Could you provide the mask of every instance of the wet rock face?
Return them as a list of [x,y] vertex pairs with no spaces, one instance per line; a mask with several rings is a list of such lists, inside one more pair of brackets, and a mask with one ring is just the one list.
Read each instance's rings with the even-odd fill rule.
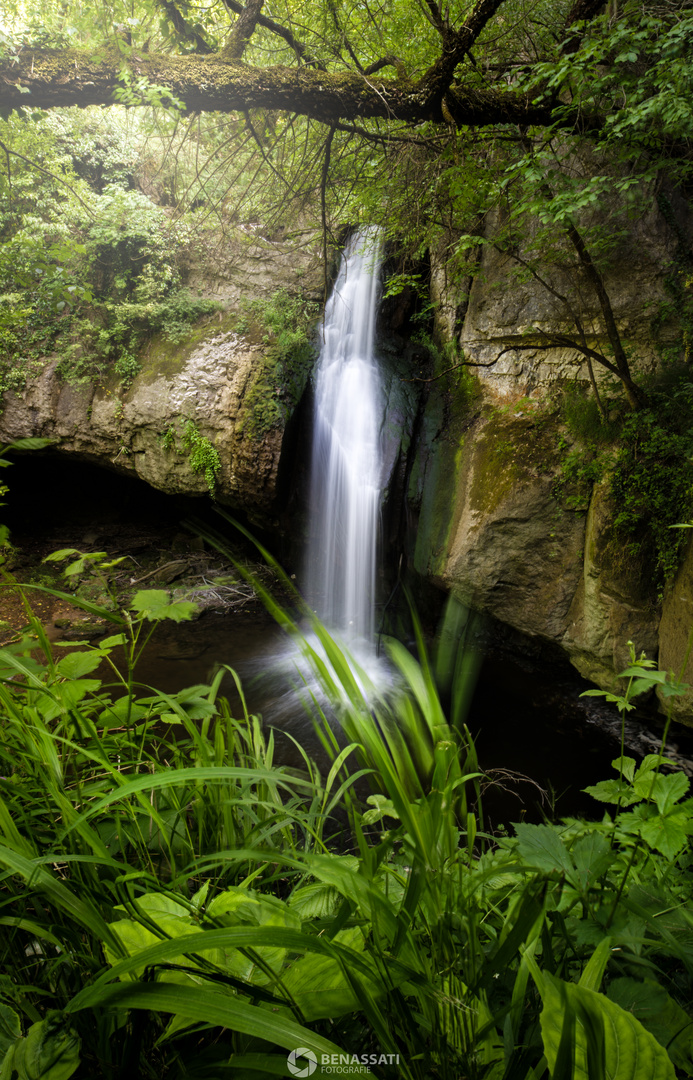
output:
[[414,559],[417,571],[453,592],[460,600],[530,635],[560,643],[580,574],[579,555],[584,533],[584,514],[564,513],[554,496],[555,468],[546,431],[539,431],[531,416],[510,417],[492,413],[475,419],[466,429],[448,423],[429,446],[430,456],[416,482],[419,487],[419,522]]
[[[5,393],[0,414],[0,441],[8,442],[21,437],[44,436],[55,441],[59,450],[123,472],[134,473],[160,491],[201,496],[209,491],[208,480],[191,455],[190,432],[207,441],[219,457],[214,496],[221,502],[243,510],[258,524],[270,525],[280,496],[278,489],[279,463],[288,422],[310,372],[311,349],[291,369],[291,393],[287,393],[272,347],[245,337],[238,329],[238,303],[270,296],[280,288],[299,296],[317,295],[322,287],[321,261],[307,240],[296,245],[257,240],[255,244],[228,255],[227,276],[221,259],[210,268],[206,294],[230,304],[178,345],[161,338],[151,340],[140,357],[141,370],[126,390],[115,377],[76,386],[63,383],[57,374],[57,360],[48,358],[42,372],[20,393]],[[194,284],[204,285],[203,270],[193,272]],[[249,261],[245,280],[240,265],[242,255]]]
[[674,718],[693,725],[693,649],[691,645],[693,638],[693,544],[689,544],[687,551],[676,577],[665,595],[659,632],[660,651],[659,656],[659,667],[672,671],[688,685],[688,690],[683,697],[674,697],[661,702],[665,710],[671,709]]
[[[453,284],[448,278],[442,254],[432,254],[432,290],[436,307],[437,329],[444,340],[457,342],[467,358],[479,365],[475,370],[490,396],[506,400],[541,391],[556,381],[568,379],[588,382],[585,360],[570,347],[541,347],[540,332],[565,334],[572,339],[576,332],[569,307],[534,277],[523,272],[519,261],[489,245],[479,249],[479,264],[474,278]],[[650,372],[657,364],[657,346],[653,339],[652,322],[660,306],[667,300],[665,277],[680,238],[669,228],[654,200],[649,212],[628,223],[627,232],[613,250],[604,282],[622,338],[629,345],[635,371]],[[590,344],[608,355],[609,346],[596,293],[575,270],[567,271],[550,264],[541,268],[541,276],[580,313]],[[687,207],[677,205],[680,228],[689,233],[693,227]],[[489,214],[486,223],[486,238],[492,240],[499,223]],[[660,342],[675,334],[675,327],[659,325]],[[595,365],[597,379],[607,377],[609,373]],[[567,249],[565,263],[574,262],[574,253]],[[527,348],[529,342],[536,342],[537,348]]]
[[[610,497],[608,477],[595,486],[588,509],[574,509],[562,494],[556,420],[526,405],[513,411],[487,407],[465,425],[460,414],[436,412],[437,402],[429,399],[426,430],[409,493],[410,506],[417,514],[413,560],[416,571],[475,610],[484,612],[527,635],[562,647],[581,675],[607,690],[618,688],[617,674],[629,664],[629,642],[666,667],[680,666],[688,636],[683,624],[693,611],[693,559],[690,555],[667,602],[660,628],[660,611],[638,571],[628,566],[613,539],[613,523],[616,513]],[[677,718],[693,724],[693,695],[677,704]]]
[[216,476],[216,496],[222,501],[241,508],[258,518],[270,513],[276,497],[276,483],[284,431],[278,425],[260,433],[250,430],[244,413],[263,360],[263,349],[248,345],[235,333],[222,333],[203,342],[178,364],[178,371],[144,372],[137,376],[127,392],[120,394],[116,385],[72,387],[61,383],[52,362],[22,394],[6,394],[0,425],[0,440],[7,441],[34,434],[54,439],[62,451],[136,475],[159,490],[176,494],[203,495],[210,489],[203,473],[194,471],[191,456],[185,445],[186,425],[191,424],[215,448],[221,467]]
[[638,654],[644,651],[648,657],[656,659],[659,647],[659,611],[644,586],[639,574],[618,558],[613,538],[613,523],[617,512],[609,493],[608,479],[594,486],[585,528],[582,575],[572,603],[562,643],[574,665],[582,675],[604,688],[615,690],[620,686],[615,674],[628,666],[630,657],[628,642],[632,641]]
[[[629,641],[665,669],[681,670],[693,617],[693,547],[660,608],[652,588],[628,567],[613,538],[613,522],[619,510],[610,501],[608,475],[594,488],[589,506],[576,511],[561,497],[558,429],[553,431],[553,450],[546,426],[532,419],[532,410],[550,416],[552,387],[576,380],[588,385],[588,371],[574,348],[519,348],[540,334],[573,334],[565,307],[532,274],[519,278],[517,261],[490,245],[480,248],[478,274],[465,281],[452,282],[446,270],[449,244],[430,254],[438,339],[459,347],[477,379],[477,398],[464,400],[462,376],[432,383],[418,443],[408,503],[418,526],[411,550],[417,571],[472,606],[525,633],[560,646],[581,674],[608,691],[618,687],[617,675],[629,664]],[[663,344],[676,339],[677,326],[659,323],[655,340],[652,321],[666,294],[665,276],[681,237],[668,227],[653,199],[651,212],[632,223],[619,241],[604,281],[621,335],[628,344],[634,373],[642,375],[655,367]],[[606,350],[607,344],[597,297],[586,287],[579,296],[579,311],[595,348]],[[693,725],[693,695],[673,700],[676,718]],[[551,265],[544,272],[563,295],[576,286]],[[693,232],[687,206],[676,207],[681,234]],[[487,239],[499,224],[487,217]],[[693,683],[693,661],[689,659],[687,677]],[[598,380],[609,373],[594,367]]]

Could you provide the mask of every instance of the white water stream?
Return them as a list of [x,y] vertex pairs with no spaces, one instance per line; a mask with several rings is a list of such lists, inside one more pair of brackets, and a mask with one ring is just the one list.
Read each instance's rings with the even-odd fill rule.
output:
[[346,247],[337,281],[325,309],[322,348],[317,369],[309,512],[311,532],[305,578],[308,600],[329,629],[350,640],[373,641],[378,516],[382,481],[382,455],[380,441],[382,394],[374,353],[374,332],[379,293],[380,246],[377,231],[367,227],[353,236]]

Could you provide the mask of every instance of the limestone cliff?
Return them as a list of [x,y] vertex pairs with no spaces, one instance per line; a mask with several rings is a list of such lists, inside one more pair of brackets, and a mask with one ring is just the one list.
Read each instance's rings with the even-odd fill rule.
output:
[[181,343],[173,344],[162,335],[150,341],[139,358],[141,370],[127,388],[115,375],[91,383],[65,384],[57,373],[57,358],[47,357],[42,371],[19,393],[4,393],[0,415],[0,442],[35,435],[52,438],[58,450],[124,472],[131,472],[161,491],[197,495],[208,491],[204,474],[194,471],[183,441],[188,423],[216,450],[220,462],[215,493],[218,500],[244,510],[253,520],[269,524],[276,500],[279,464],[287,426],[310,372],[310,354],[292,365],[278,361],[269,339],[264,341],[242,316],[250,301],[269,297],[279,289],[306,297],[321,297],[324,273],[318,247],[305,236],[275,243],[258,236],[248,243],[227,246],[205,265],[192,266],[189,281],[207,296],[221,301],[224,308],[198,326]]
[[[557,411],[548,404],[552,390],[571,380],[588,385],[584,359],[571,348],[525,348],[528,328],[565,332],[565,309],[536,277],[517,278],[511,257],[485,246],[476,277],[451,288],[442,258],[433,256],[432,278],[439,341],[453,343],[477,379],[476,398],[469,401],[470,376],[461,367],[432,383],[408,500],[418,523],[412,547],[415,570],[470,604],[525,633],[561,646],[579,672],[603,688],[615,688],[616,674],[628,664],[628,641],[667,668],[680,669],[693,619],[693,552],[668,590],[662,611],[654,590],[616,554],[613,525],[616,513],[607,475],[583,502],[567,499],[562,492]],[[653,315],[665,297],[664,273],[680,240],[654,208],[648,219],[639,220],[617,250],[605,282],[636,373],[642,374],[655,368],[662,344],[675,338],[674,326],[653,327]],[[585,292],[581,308],[597,346],[604,346],[596,300]],[[676,702],[677,718],[693,724],[693,696]],[[614,390],[597,370],[607,408]]]

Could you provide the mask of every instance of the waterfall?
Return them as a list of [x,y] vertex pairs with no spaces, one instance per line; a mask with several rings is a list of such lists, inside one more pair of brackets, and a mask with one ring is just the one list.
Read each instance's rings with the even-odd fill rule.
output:
[[306,572],[306,590],[310,604],[329,628],[348,638],[372,640],[374,631],[376,544],[382,468],[380,434],[382,415],[382,395],[374,354],[375,319],[378,302],[379,239],[377,229],[366,228],[353,235],[346,248],[337,280],[325,309],[322,347],[317,368],[309,511],[311,531]]

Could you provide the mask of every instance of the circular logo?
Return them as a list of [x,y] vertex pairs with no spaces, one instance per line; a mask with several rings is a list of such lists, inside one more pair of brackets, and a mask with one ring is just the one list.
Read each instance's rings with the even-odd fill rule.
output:
[[311,1076],[317,1067],[317,1058],[314,1052],[307,1048],[297,1048],[288,1055],[287,1064],[290,1073],[295,1077],[304,1078]]

